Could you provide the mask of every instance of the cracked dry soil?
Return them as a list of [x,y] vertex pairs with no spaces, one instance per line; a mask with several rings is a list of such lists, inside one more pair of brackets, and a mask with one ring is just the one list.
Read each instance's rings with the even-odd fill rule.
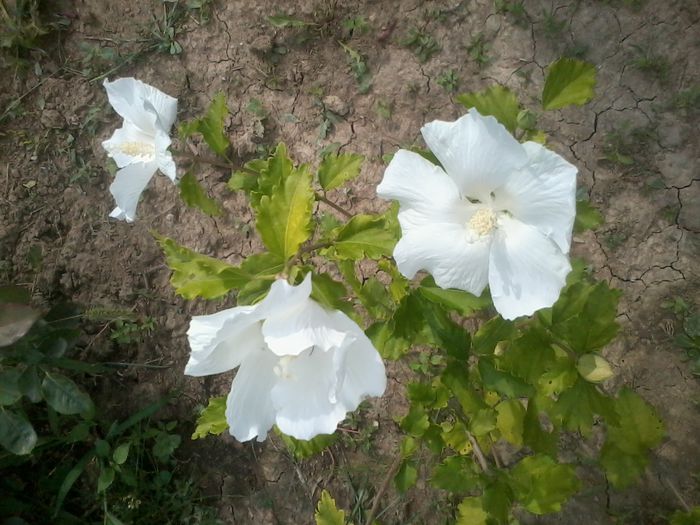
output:
[[[519,94],[524,105],[537,111],[547,63],[565,54],[575,54],[597,65],[597,96],[590,104],[541,115],[539,126],[549,134],[549,146],[579,167],[579,187],[606,218],[600,229],[575,237],[573,254],[588,259],[597,276],[624,291],[619,309],[622,334],[605,352],[617,371],[615,382],[629,385],[657,408],[669,433],[640,483],[627,491],[614,492],[599,473],[580,472],[591,488],[576,497],[559,516],[523,519],[524,523],[574,524],[663,523],[672,510],[700,503],[698,484],[699,385],[672,336],[680,321],[661,304],[676,297],[699,304],[700,190],[698,108],[678,107],[678,93],[700,84],[700,4],[696,1],[649,0],[635,10],[626,1],[526,0],[524,17],[496,13],[493,0],[456,1],[369,0],[215,1],[206,24],[191,16],[176,36],[184,51],[175,56],[150,52],[110,76],[135,76],[179,98],[180,122],[201,113],[217,90],[226,93],[231,114],[226,128],[239,157],[249,159],[261,148],[284,140],[297,162],[317,163],[319,150],[330,144],[367,156],[361,177],[331,198],[354,211],[383,209],[373,190],[383,174],[382,155],[420,141],[419,128],[430,119],[454,119],[464,112],[437,80],[452,69],[460,80],[459,91],[476,91],[500,82]],[[201,168],[199,174],[212,195],[224,199],[225,214],[213,219],[185,207],[168,181],[158,175],[140,202],[138,222],[127,225],[107,218],[113,204],[107,189],[111,180],[100,144],[118,124],[99,83],[84,76],[86,45],[127,57],[152,30],[152,15],[161,16],[161,1],[81,0],[60,5],[72,25],[33,57],[41,67],[22,74],[6,68],[0,79],[0,108],[22,96],[20,113],[0,127],[0,276],[3,281],[31,284],[36,302],[47,305],[62,296],[89,307],[131,309],[155,320],[157,329],[141,343],[117,347],[103,334],[94,333],[87,359],[164,364],[167,371],[131,368],[93,387],[107,410],[122,415],[177,386],[186,392],[179,406],[170,408],[173,417],[192,422],[195,405],[226,391],[231,377],[185,378],[181,375],[188,353],[185,333],[190,315],[214,312],[230,301],[183,301],[169,287],[169,272],[149,231],[154,230],[193,249],[235,263],[259,247],[246,201],[226,190],[227,173]],[[225,436],[191,443],[185,447],[207,495],[214,497],[225,523],[309,523],[322,486],[347,510],[359,496],[355,489],[376,486],[391,462],[398,440],[394,419],[406,409],[401,397],[405,364],[390,364],[388,394],[362,413],[362,426],[377,425],[369,452],[338,444],[322,456],[296,465],[274,438],[262,444],[240,444]],[[445,522],[438,495],[421,482],[403,498],[389,490],[383,521],[396,524]],[[360,94],[338,41],[349,39],[341,21],[356,16],[366,17],[368,32],[352,35],[351,45],[366,56],[372,82],[369,92]],[[424,63],[400,42],[413,27],[432,35],[442,50]],[[281,12],[318,22],[300,42],[301,31],[272,28],[265,17]],[[666,73],[638,67],[640,54],[665,59]],[[487,63],[480,65],[468,48],[480,36]],[[338,120],[324,138],[318,130],[328,109]],[[617,163],[610,152],[622,150],[633,162]],[[254,100],[259,101],[265,114],[249,110]]]

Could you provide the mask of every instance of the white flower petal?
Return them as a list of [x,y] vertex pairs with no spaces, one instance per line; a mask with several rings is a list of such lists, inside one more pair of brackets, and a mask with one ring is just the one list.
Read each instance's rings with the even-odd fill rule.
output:
[[160,129],[156,130],[155,143],[155,147],[159,170],[174,182],[176,181],[177,176],[176,165],[173,159],[171,152],[167,150],[171,143],[170,137]]
[[197,316],[192,318],[187,334],[188,339],[191,349],[191,355],[183,373],[193,376],[202,376],[220,373],[237,368],[251,352],[262,350],[265,346],[260,330],[259,316],[255,314],[257,306],[242,306],[221,311],[211,315]]
[[529,164],[527,168],[515,173],[507,181],[503,187],[496,190],[494,205],[507,210],[519,221],[534,226],[544,234],[553,239],[564,253],[568,253],[576,210],[576,180],[577,168],[555,153],[534,142],[526,142],[523,146],[529,157]]
[[384,364],[377,350],[361,329],[349,318],[345,316],[346,330],[354,336],[354,341],[341,351],[335,352],[335,359],[342,359],[342,362],[338,362],[334,365],[341,375],[337,396],[337,401],[343,405],[346,412],[354,411],[362,400],[369,396],[382,396],[386,387],[386,372]]
[[149,163],[138,163],[130,164],[119,170],[116,175],[115,179],[110,186],[110,190],[116,202],[117,206],[111,216],[118,218],[122,218],[132,223],[136,216],[136,208],[141,194],[157,169],[155,162]]
[[120,78],[112,82],[105,80],[103,84],[106,90],[110,104],[119,115],[124,119],[132,123],[143,131],[149,133],[154,132],[158,116],[153,103],[147,108],[145,103],[144,96],[146,90],[142,82],[130,77],[126,78]]
[[401,206],[399,214],[399,219],[403,228],[444,220],[452,214],[455,208],[459,207],[460,201],[460,192],[453,180],[446,174],[442,168],[433,164],[418,154],[407,150],[399,150],[393,157],[386,170],[382,181],[377,188],[377,195],[383,198],[398,200]]
[[329,434],[335,431],[339,422],[345,418],[346,412],[344,405],[334,402],[337,383],[337,374],[334,368],[333,351],[326,352],[311,348],[297,357],[281,358],[290,360],[285,364],[279,381],[274,385],[271,394],[273,405],[277,411],[276,424],[282,432],[298,439],[310,439],[319,434]]
[[447,173],[456,183],[463,196],[486,201],[493,190],[503,184],[511,174],[526,164],[527,156],[524,149],[506,129],[492,116],[482,117],[475,108],[455,122],[434,121],[423,126],[421,131],[427,145],[440,161]]
[[426,271],[434,277],[436,284],[442,288],[455,288],[467,291],[480,296],[487,283],[489,250],[491,237],[486,235],[471,242],[465,225],[445,223],[434,223],[404,233],[394,249],[393,256],[401,273],[410,279],[421,269]]
[[530,315],[539,309],[551,306],[557,299],[571,269],[569,261],[553,240],[545,236],[534,227],[508,217],[502,217],[493,240],[489,265],[489,282],[491,294],[497,311],[506,319],[512,319],[524,315]]
[[154,87],[142,82],[138,81],[140,85],[142,96],[145,101],[145,108],[154,110],[158,118],[158,126],[168,134],[177,116],[177,99],[166,94]]
[[271,393],[274,386],[279,379],[274,370],[279,358],[268,351],[263,350],[250,353],[242,363],[232,383],[231,390],[227,399],[225,415],[230,428],[228,432],[240,441],[246,441],[257,437],[257,441],[263,441],[275,422],[275,409],[272,402]]

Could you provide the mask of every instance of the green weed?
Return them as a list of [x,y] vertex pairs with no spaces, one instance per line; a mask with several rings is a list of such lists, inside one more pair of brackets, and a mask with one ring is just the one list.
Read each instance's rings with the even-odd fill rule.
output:
[[456,71],[452,69],[453,70],[446,71],[440,74],[437,78],[436,82],[448,92],[453,93],[457,91],[459,87],[460,80],[456,73]]
[[667,82],[670,71],[670,64],[667,58],[652,51],[650,47],[646,47],[634,45],[632,47],[637,54],[631,63],[635,68],[649,76],[663,82]]
[[364,94],[368,92],[372,84],[372,79],[366,61],[366,57],[359,52],[347,45],[340,42],[341,47],[346,52],[349,66],[357,82],[359,93]]
[[401,42],[402,45],[410,49],[416,56],[421,63],[425,63],[442,49],[433,37],[422,30],[412,28],[407,35]]
[[560,36],[565,27],[568,21],[557,19],[555,10],[553,8],[548,11],[543,11],[543,18],[542,22],[543,26],[543,31],[546,37],[550,39],[554,39]]
[[491,62],[490,58],[487,54],[490,47],[482,33],[479,33],[472,38],[466,47],[469,56],[477,63],[480,68],[485,66]]
[[510,16],[515,24],[521,27],[527,27],[529,23],[528,15],[526,11],[522,0],[494,0],[494,5],[496,13]]

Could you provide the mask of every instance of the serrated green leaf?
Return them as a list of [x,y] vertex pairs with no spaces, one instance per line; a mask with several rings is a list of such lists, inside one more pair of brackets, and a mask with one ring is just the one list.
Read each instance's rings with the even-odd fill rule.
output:
[[13,454],[18,455],[25,455],[31,453],[35,446],[37,441],[37,435],[33,427],[30,422],[26,420],[24,416],[14,413],[4,409],[0,409],[0,445]]
[[338,154],[340,155],[330,154],[325,156],[322,161],[319,167],[318,174],[319,182],[322,188],[327,191],[340,187],[346,182],[355,178],[360,174],[361,167],[364,160],[364,156],[350,153]]
[[479,297],[467,292],[454,289],[443,289],[436,286],[432,277],[426,277],[421,283],[419,290],[422,295],[430,301],[438,304],[450,310],[454,310],[463,315],[468,316],[491,305],[491,299],[486,291]]
[[258,175],[244,171],[235,171],[231,176],[227,184],[228,188],[233,191],[242,190],[247,193],[257,188],[258,184]]
[[229,142],[228,138],[224,132],[224,122],[229,113],[226,103],[226,98],[223,92],[219,92],[214,97],[204,117],[189,122],[183,123],[180,127],[180,133],[185,138],[190,136],[195,133],[201,133],[203,138],[213,152],[220,156],[225,157],[229,146]]
[[312,273],[312,288],[311,297],[320,304],[331,310],[339,310],[348,314],[352,314],[352,305],[348,300],[348,294],[347,290],[343,284],[335,280],[328,273]]
[[483,358],[479,360],[478,368],[484,385],[487,389],[495,391],[509,398],[528,397],[534,392],[532,386],[526,383],[512,374],[497,369],[487,360]]
[[226,404],[226,396],[218,396],[210,398],[207,406],[200,413],[197,419],[195,430],[191,437],[192,440],[203,438],[210,434],[215,435],[219,435],[225,431],[229,426],[226,420],[225,414]]
[[601,451],[600,461],[606,472],[607,477],[615,488],[623,488],[635,482],[644,471],[649,461],[648,455],[649,451],[660,443],[665,434],[664,426],[652,407],[645,402],[641,397],[627,388],[621,390],[615,402],[615,410],[620,420],[608,425],[608,432],[606,441]]
[[503,476],[497,476],[484,488],[482,496],[482,503],[484,510],[488,513],[490,518],[489,523],[507,524],[510,520],[509,519],[514,496],[511,488],[505,481]]
[[448,457],[434,469],[431,478],[431,482],[435,487],[455,493],[466,493],[471,491],[480,485],[480,479],[479,475],[474,469],[474,460],[466,455]]
[[520,401],[515,398],[510,400],[504,400],[495,407],[497,414],[497,427],[501,433],[504,439],[517,446],[522,446],[523,442],[524,422],[526,410]]
[[484,116],[493,116],[513,134],[517,128],[517,121],[520,110],[520,105],[515,94],[505,87],[499,85],[495,85],[485,90],[475,93],[466,93],[460,94],[455,97],[456,102],[461,104],[468,109],[475,108]]
[[562,392],[572,387],[578,378],[576,367],[573,361],[567,356],[556,360],[540,377],[537,384],[539,392],[545,395],[558,395]]
[[170,280],[177,293],[187,299],[193,299],[199,297],[210,299],[220,297],[233,289],[242,287],[249,281],[250,277],[247,273],[238,268],[217,259],[197,253],[177,244],[174,240],[164,237],[155,236],[157,241],[166,255],[166,263],[173,272]]
[[409,350],[410,346],[410,342],[402,338],[394,337],[394,328],[393,323],[385,321],[378,321],[370,326],[365,332],[379,352],[382,358],[389,360],[397,360]]
[[399,493],[404,493],[416,483],[418,477],[418,473],[414,461],[403,461],[399,469],[394,478],[395,485]]
[[561,58],[549,66],[542,95],[542,105],[545,110],[559,109],[573,104],[581,106],[591,100],[594,95],[594,88],[596,84],[596,71],[593,65],[583,61],[569,58]]
[[175,451],[180,446],[181,440],[181,436],[177,434],[169,434],[165,432],[161,432],[157,436],[154,444],[152,448],[152,452],[156,459],[165,464],[171,457]]
[[488,525],[489,514],[483,509],[483,502],[481,497],[467,497],[462,501],[458,507],[458,513],[456,525]]
[[[555,324],[555,314],[553,310],[552,319],[553,323],[552,331],[566,341],[573,350],[582,354],[598,350],[606,345],[616,337],[620,325],[616,322],[617,312],[617,304],[621,294],[620,290],[610,288],[606,283],[601,281],[592,286],[590,290],[584,291],[585,301],[577,315],[569,317],[566,321]],[[564,302],[573,302],[580,305],[580,299],[571,293],[575,288],[565,290],[562,295]],[[559,309],[555,305],[555,310]]]
[[548,456],[539,454],[522,459],[511,471],[509,479],[516,500],[532,513],[541,515],[560,511],[563,503],[579,490],[580,483],[572,466],[560,464]]
[[682,511],[678,511],[674,512],[670,519],[670,525],[697,525],[700,521],[700,506],[696,506],[686,512]]
[[562,392],[550,410],[550,414],[554,421],[570,431],[579,431],[585,436],[589,436],[592,428],[594,414],[604,417],[609,424],[617,422],[618,416],[615,410],[614,400],[600,393],[594,384],[578,379],[576,383],[569,389]]
[[41,391],[41,380],[39,376],[37,366],[28,366],[19,376],[17,384],[21,393],[29,399],[33,403],[37,403],[43,399],[43,395]]
[[515,333],[515,327],[512,322],[497,316],[483,324],[476,333],[473,338],[473,343],[472,347],[475,354],[484,356],[493,355],[496,345],[501,341],[506,341],[512,338]]
[[386,217],[370,215],[356,215],[346,224],[334,232],[334,241],[332,247],[329,251],[335,258],[357,260],[364,258],[376,259],[387,256],[391,256],[394,247],[398,239],[398,232],[388,226]]
[[332,445],[337,439],[336,434],[320,434],[309,440],[300,440],[278,431],[278,434],[286,445],[290,453],[298,460],[309,458],[322,452]]
[[218,203],[207,195],[205,191],[191,171],[188,171],[182,178],[179,183],[180,195],[185,204],[190,207],[199,209],[206,214],[213,217],[221,215],[222,211]]
[[576,215],[574,225],[574,231],[578,233],[588,230],[594,230],[603,223],[603,215],[586,200],[577,200],[576,205]]
[[403,430],[408,434],[415,437],[421,437],[430,425],[430,423],[427,412],[423,406],[419,404],[412,404],[407,415],[401,419],[400,425]]
[[314,517],[317,525],[345,525],[345,512],[337,509],[335,501],[325,489],[324,489],[321,494]]
[[529,399],[523,425],[523,443],[535,452],[546,454],[552,456],[556,456],[558,449],[558,431],[554,427],[551,432],[544,429],[540,420],[540,406],[542,402],[538,396],[534,396]]
[[477,437],[485,436],[497,428],[497,424],[496,413],[493,408],[489,407],[480,410],[475,414],[472,417],[470,421],[469,428],[472,434]]
[[468,430],[465,424],[460,421],[453,423],[445,422],[441,424],[441,437],[444,443],[460,455],[466,455],[472,452],[472,445],[469,436]]
[[256,227],[265,245],[272,253],[282,257],[285,261],[294,256],[302,243],[309,239],[311,232],[311,216],[314,202],[314,192],[311,185],[311,173],[307,166],[301,166],[292,171],[273,191],[270,195],[263,195],[256,209]]
[[470,416],[477,413],[481,409],[486,407],[485,403],[479,395],[475,392],[465,364],[452,362],[447,365],[441,376],[442,382],[448,387],[460,404],[465,415]]
[[91,414],[94,410],[94,405],[89,395],[81,389],[78,385],[68,378],[57,373],[47,374],[42,383],[42,392],[47,404],[59,413],[67,415],[74,414]]

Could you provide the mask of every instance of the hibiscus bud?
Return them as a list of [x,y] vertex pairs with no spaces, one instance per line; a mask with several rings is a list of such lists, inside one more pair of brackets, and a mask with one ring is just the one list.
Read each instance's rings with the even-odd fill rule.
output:
[[528,109],[523,109],[525,110],[521,110],[517,116],[517,124],[519,128],[526,130],[530,130],[535,129],[537,122],[537,115]]
[[604,358],[596,354],[585,354],[577,361],[577,370],[585,380],[594,383],[599,383],[608,379],[614,375],[610,365]]

